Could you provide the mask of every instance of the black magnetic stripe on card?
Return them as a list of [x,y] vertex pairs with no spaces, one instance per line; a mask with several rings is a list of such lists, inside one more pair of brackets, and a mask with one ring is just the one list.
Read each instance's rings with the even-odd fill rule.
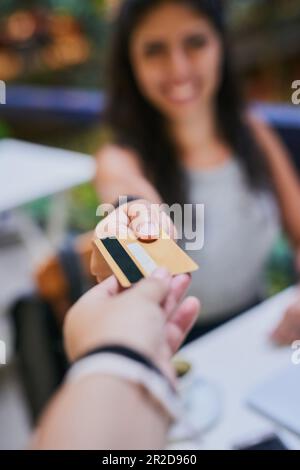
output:
[[119,241],[115,238],[107,238],[101,240],[104,246],[124,274],[126,276],[130,283],[135,283],[144,278],[144,276],[123,247]]

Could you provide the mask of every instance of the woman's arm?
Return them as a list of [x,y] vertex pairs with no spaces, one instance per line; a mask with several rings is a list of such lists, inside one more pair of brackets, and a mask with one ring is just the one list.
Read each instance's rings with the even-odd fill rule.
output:
[[[138,157],[134,152],[111,145],[103,148],[99,153],[97,158],[96,187],[100,201],[106,204],[114,204],[120,196],[135,196],[139,201],[123,205],[111,213],[97,225],[96,234],[99,238],[103,238],[129,232],[138,238],[148,240],[157,238],[161,228],[173,238],[176,238],[176,230],[170,217],[160,207],[162,199],[152,184],[147,180]],[[94,246],[91,261],[91,270],[99,282],[111,275],[111,271]]]
[[[254,119],[251,119],[251,124],[258,141],[265,153],[267,160],[275,186],[284,224],[291,241],[295,247],[296,255],[296,268],[300,274],[300,181],[287,150],[274,132],[265,124]],[[274,341],[279,344],[290,344],[299,338],[300,330],[300,303],[298,298],[288,309],[277,327],[276,327],[271,336]]]
[[298,252],[300,251],[300,180],[293,165],[288,152],[284,145],[276,134],[264,123],[259,121],[255,118],[251,118],[251,125],[259,144],[265,153],[274,183],[282,215],[282,219],[290,239]]
[[164,447],[167,432],[169,425],[169,419],[154,401],[148,397],[142,389],[138,386],[112,376],[95,375],[84,378],[79,382],[67,384],[61,390],[55,398],[45,414],[35,435],[31,447],[35,449],[66,450],[143,449],[160,449]]
[[[64,335],[65,349],[69,360],[73,363],[90,351],[102,346],[113,345],[124,346],[150,359],[170,381],[175,381],[175,374],[171,359],[182,343],[195,321],[199,310],[199,302],[193,298],[182,299],[190,284],[190,276],[182,275],[172,278],[168,272],[160,268],[148,279],[143,280],[129,290],[121,292],[121,287],[113,276],[84,295],[68,312],[64,326]],[[112,374],[90,371],[90,375],[84,374],[71,379],[64,384],[47,409],[40,422],[31,444],[31,448],[39,450],[48,449],[159,449],[164,447],[168,428],[170,424],[170,416],[159,401],[142,386]]]
[[130,195],[139,197],[153,203],[161,203],[162,201],[160,196],[152,184],[147,179],[143,172],[138,156],[132,151],[128,150],[112,145],[101,148],[97,156],[96,189],[100,200],[106,203],[113,203],[117,201],[119,196]]

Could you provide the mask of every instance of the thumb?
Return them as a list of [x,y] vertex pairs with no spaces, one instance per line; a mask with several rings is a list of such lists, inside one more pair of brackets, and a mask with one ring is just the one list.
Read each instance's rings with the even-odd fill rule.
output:
[[168,271],[164,268],[159,268],[148,278],[141,281],[137,284],[134,288],[139,294],[146,298],[154,301],[155,303],[160,304],[165,300],[169,292],[171,284],[171,276]]
[[113,297],[122,292],[122,288],[117,279],[114,275],[112,275],[100,284],[94,289],[98,289],[99,296],[101,294],[106,297]]

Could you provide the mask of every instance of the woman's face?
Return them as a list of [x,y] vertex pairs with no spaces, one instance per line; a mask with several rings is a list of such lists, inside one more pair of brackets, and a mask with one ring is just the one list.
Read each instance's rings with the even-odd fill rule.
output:
[[170,119],[179,119],[192,116],[200,112],[201,108],[214,105],[214,100],[220,84],[222,63],[222,45],[218,34],[205,16],[201,16],[189,7],[171,2],[168,2],[156,8],[143,19],[132,35],[130,46],[130,54],[133,70],[139,87],[144,96],[161,112]]

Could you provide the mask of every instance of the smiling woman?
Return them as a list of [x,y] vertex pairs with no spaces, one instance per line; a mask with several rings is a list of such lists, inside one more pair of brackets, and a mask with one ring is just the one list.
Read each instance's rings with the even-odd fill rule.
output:
[[[300,186],[286,150],[278,138],[267,126],[248,114],[237,85],[231,62],[231,55],[220,1],[204,0],[124,0],[117,16],[113,35],[108,74],[108,88],[106,122],[112,132],[112,144],[101,149],[98,155],[97,188],[101,201],[112,203],[121,195],[133,195],[144,200],[145,204],[158,203],[205,204],[205,243],[203,249],[190,253],[201,269],[194,275],[191,290],[202,301],[203,311],[201,321],[206,331],[250,307],[265,296],[264,279],[265,267],[279,233],[281,220],[296,248],[300,250]],[[126,221],[137,237],[141,237],[140,229],[131,213],[129,204],[124,210]],[[159,232],[154,229],[155,219],[142,221],[149,226],[142,236],[149,239],[157,237]],[[185,219],[185,224],[191,227],[203,224],[194,213],[191,220]],[[101,271],[94,256],[93,272],[101,279]],[[104,222],[97,227],[97,234],[104,235]],[[112,236],[118,228],[111,224]],[[170,219],[168,226],[174,231]]]
[[198,111],[199,105],[203,106],[217,90],[220,76],[222,49],[220,39],[216,31],[205,17],[196,16],[193,11],[180,4],[173,6],[167,3],[145,17],[136,29],[131,38],[130,49],[134,73],[140,89],[150,102],[173,121],[175,117],[182,118],[192,116]]
[[[266,178],[263,158],[259,158],[260,150],[244,121],[244,108],[238,90],[231,64],[230,53],[220,3],[206,0],[142,1],[129,0],[122,3],[113,35],[108,76],[108,91],[107,122],[113,132],[116,143],[136,152],[147,176],[157,189],[165,202],[187,202],[187,183],[183,177],[182,166],[199,166],[198,144],[192,142],[191,134],[196,132],[201,143],[203,166],[207,167],[221,163],[234,154],[241,160],[248,178],[254,186],[260,186]],[[213,146],[208,144],[207,134],[214,136]]]

